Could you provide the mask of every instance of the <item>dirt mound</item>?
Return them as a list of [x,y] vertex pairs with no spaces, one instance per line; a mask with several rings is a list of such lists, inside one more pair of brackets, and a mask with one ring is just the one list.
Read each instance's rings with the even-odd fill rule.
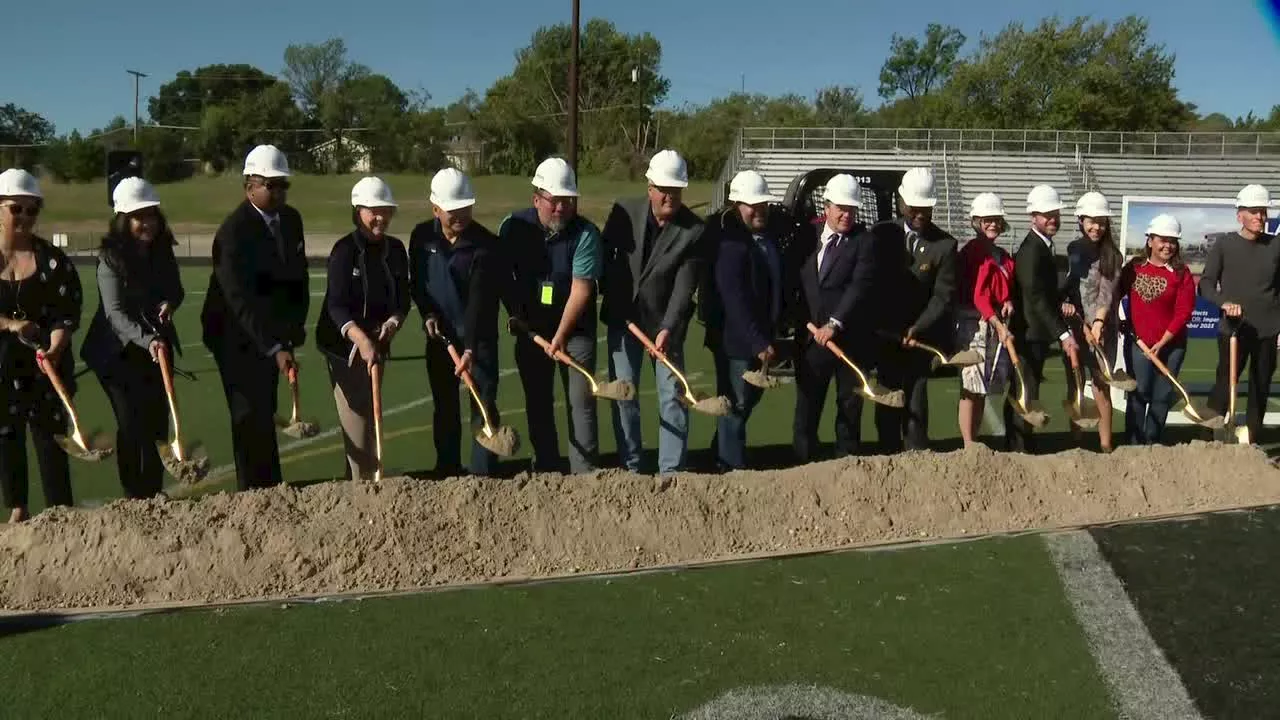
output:
[[535,577],[712,560],[749,554],[1073,525],[1280,502],[1280,474],[1260,450],[1198,442],[1174,448],[1123,448],[1108,457],[1078,450],[1046,457],[994,453],[988,449],[849,459],[778,471],[658,479],[614,471],[585,476],[534,476],[511,480],[458,479],[440,482],[391,479],[379,485],[343,483],[209,496],[195,501],[120,501],[96,510],[57,509],[0,532],[0,607],[16,610],[221,601],[399,589],[503,578]]

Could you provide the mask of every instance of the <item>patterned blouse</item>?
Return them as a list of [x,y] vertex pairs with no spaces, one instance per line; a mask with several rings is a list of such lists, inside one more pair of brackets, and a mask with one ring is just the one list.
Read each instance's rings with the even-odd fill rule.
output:
[[[78,273],[65,253],[38,237],[32,239],[37,268],[33,276],[16,281],[0,281],[0,313],[9,318],[30,320],[40,327],[39,342],[47,345],[51,331],[61,328],[73,332],[79,327],[83,297]],[[56,434],[65,433],[68,419],[51,383],[37,367],[34,348],[23,343],[14,333],[0,333],[0,436],[10,435],[27,423]],[[69,394],[75,394],[73,351],[68,347],[60,354],[57,372]]]

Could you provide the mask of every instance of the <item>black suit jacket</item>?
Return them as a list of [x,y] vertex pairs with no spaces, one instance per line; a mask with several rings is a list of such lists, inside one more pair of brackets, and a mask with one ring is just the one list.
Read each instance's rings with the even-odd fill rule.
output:
[[883,321],[881,327],[896,334],[904,333],[907,328],[914,326],[916,337],[951,343],[954,302],[956,293],[958,262],[958,243],[952,236],[931,223],[921,233],[914,253],[907,247],[907,232],[903,218],[879,222],[870,229],[876,239],[877,255],[881,263],[877,296],[889,300],[888,307],[876,309]]
[[223,221],[215,236],[212,250],[213,270],[201,317],[204,344],[216,355],[225,349],[266,355],[275,346],[291,351],[305,342],[305,322],[309,311],[310,295],[302,218],[290,205],[280,208],[279,215],[285,253],[282,257],[264,219],[255,207],[246,200]]
[[609,325],[633,321],[652,339],[661,329],[667,329],[675,339],[683,339],[694,311],[694,295],[698,285],[704,254],[702,244],[703,220],[683,205],[669,223],[655,235],[647,265],[643,261],[643,246],[650,209],[647,197],[616,201],[603,230],[605,268],[601,284],[602,300],[601,315]]
[[1014,315],[1011,321],[1011,330],[1017,336],[1033,342],[1054,342],[1067,330],[1060,308],[1060,289],[1057,269],[1052,252],[1039,235],[1032,230],[1025,238],[1014,256],[1015,265],[1013,295]]
[[[799,231],[804,234],[804,239],[796,238],[798,242],[805,242],[811,249],[800,269],[801,292],[805,310],[804,320],[820,327],[833,318],[844,326],[838,335],[870,326],[873,314],[869,306],[873,298],[874,284],[878,269],[874,236],[861,225],[856,225],[848,237],[843,240],[837,256],[823,274],[819,275],[817,258],[820,247],[820,234],[828,232],[824,225],[817,228],[807,226]],[[797,329],[797,337],[802,343],[812,339],[803,323]]]
[[[708,297],[699,297],[700,303],[715,305],[718,324],[708,324],[708,337],[718,330],[724,351],[729,358],[752,359],[773,344],[775,339],[775,310],[781,311],[781,289],[782,260],[775,238],[766,232],[763,236],[765,245],[762,253],[750,231],[735,213],[725,215],[718,233],[713,271],[714,287],[704,289]],[[776,283],[772,276],[769,257],[776,263],[779,276]]]

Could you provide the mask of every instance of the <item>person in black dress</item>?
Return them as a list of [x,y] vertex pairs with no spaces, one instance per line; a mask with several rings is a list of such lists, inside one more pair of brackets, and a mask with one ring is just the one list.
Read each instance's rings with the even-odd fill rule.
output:
[[115,216],[99,250],[96,274],[100,300],[82,343],[81,357],[97,376],[111,404],[117,422],[116,455],[119,478],[127,498],[140,499],[162,494],[164,469],[157,446],[168,438],[169,409],[158,362],[162,351],[171,359],[181,348],[171,319],[185,297],[174,252],[175,241],[159,208],[160,200],[151,184],[137,177],[122,179],[113,192]]
[[10,522],[19,522],[28,518],[28,473],[26,435],[28,427],[41,475],[46,506],[73,505],[69,461],[54,437],[67,433],[68,417],[54,389],[38,365],[37,354],[60,375],[68,393],[74,395],[74,359],[69,350],[71,335],[79,325],[82,297],[78,274],[64,253],[33,233],[44,201],[36,178],[21,169],[9,169],[0,174],[0,492],[6,507],[11,509]]

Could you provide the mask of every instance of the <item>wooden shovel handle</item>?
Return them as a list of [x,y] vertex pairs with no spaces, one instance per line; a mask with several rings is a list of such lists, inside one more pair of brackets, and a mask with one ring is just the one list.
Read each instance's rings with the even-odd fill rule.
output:
[[[842,360],[848,361],[848,359],[844,352],[832,341],[828,341],[825,347]],[[807,329],[812,335],[816,335],[819,330],[820,329],[811,322],[805,324]]]
[[74,431],[79,432],[78,417],[66,387],[56,370],[49,362],[43,353],[37,351],[37,362],[58,395],[70,417]]
[[162,343],[157,354],[164,388],[168,402],[174,428],[175,438],[180,444],[179,429],[179,424],[171,358],[169,352],[168,346]]
[[1021,367],[1020,358],[1016,351],[1012,337],[1008,336],[1001,344],[1009,355],[1011,363],[1015,366]]
[[628,329],[642,344],[646,350],[665,364],[669,362],[666,357],[656,346],[652,341],[638,326],[631,322],[627,324]]
[[382,449],[383,439],[382,416],[382,363],[374,363],[369,370],[371,386],[375,441],[375,457],[378,464],[376,471],[377,475],[375,479],[381,479],[382,467]]
[[[479,395],[477,389],[475,388],[474,381],[469,371],[465,371],[461,374],[461,378],[466,385],[473,396],[479,399]],[[461,355],[457,350],[455,346],[451,343],[446,343],[449,354],[456,367],[461,362]]]

